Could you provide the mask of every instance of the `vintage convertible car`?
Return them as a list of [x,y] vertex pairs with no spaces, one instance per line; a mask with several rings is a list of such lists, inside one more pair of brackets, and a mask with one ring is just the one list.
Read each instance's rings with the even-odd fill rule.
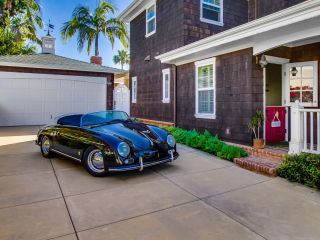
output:
[[137,169],[141,171],[146,167],[173,161],[180,155],[176,152],[176,145],[174,137],[167,131],[156,126],[140,123],[130,118],[125,112],[117,111],[105,111],[86,114],[79,114],[65,115],[58,117],[52,125],[48,125],[42,128],[37,135],[36,144],[40,146],[41,152],[44,157],[49,158],[55,153],[77,160],[83,163],[87,171],[94,176],[104,176],[111,172],[127,171]]

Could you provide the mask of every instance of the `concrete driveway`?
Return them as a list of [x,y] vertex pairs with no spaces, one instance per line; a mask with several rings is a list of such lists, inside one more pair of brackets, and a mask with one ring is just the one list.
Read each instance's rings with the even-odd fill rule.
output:
[[177,146],[181,157],[173,163],[146,169],[142,172],[136,171],[113,174],[104,178],[91,177],[80,164],[72,160],[61,157],[46,159],[42,157],[39,149],[32,140],[40,127],[12,127],[8,128],[0,128],[0,240],[25,239],[87,240],[104,239],[157,239],[188,239],[242,239],[246,240],[255,239],[320,239],[320,193],[298,184],[292,184],[281,178],[270,179],[236,167],[232,163],[184,146]]

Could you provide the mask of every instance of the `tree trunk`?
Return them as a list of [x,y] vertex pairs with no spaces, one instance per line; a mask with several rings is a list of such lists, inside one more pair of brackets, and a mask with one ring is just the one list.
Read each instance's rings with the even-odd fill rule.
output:
[[99,56],[99,33],[97,33],[95,41],[95,56]]

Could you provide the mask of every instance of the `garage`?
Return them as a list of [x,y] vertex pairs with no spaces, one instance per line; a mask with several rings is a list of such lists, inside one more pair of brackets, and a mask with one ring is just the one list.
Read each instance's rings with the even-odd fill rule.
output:
[[57,116],[68,113],[82,113],[106,110],[106,100],[107,96],[106,87],[106,78],[93,77],[69,76],[57,75],[53,76],[44,74],[16,73],[1,73],[0,78],[0,126],[10,126],[29,125],[48,124]]
[[122,70],[104,66],[97,64],[89,63],[55,55],[55,48],[47,48],[47,42],[54,43],[54,38],[50,36],[46,36],[42,38],[43,45],[41,54],[29,55],[22,55],[0,56],[0,126],[13,126],[50,124],[57,116],[70,113],[84,113],[96,111],[112,110],[113,106],[113,90],[114,74],[125,72]]

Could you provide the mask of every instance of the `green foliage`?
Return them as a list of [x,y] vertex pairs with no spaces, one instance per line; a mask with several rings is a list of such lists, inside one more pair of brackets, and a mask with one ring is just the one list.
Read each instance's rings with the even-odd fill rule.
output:
[[200,134],[194,129],[191,131],[187,131],[180,128],[170,127],[165,127],[165,129],[171,132],[175,138],[177,143],[185,144],[191,147],[196,148],[211,154],[227,160],[231,161],[235,158],[245,157],[249,154],[243,150],[239,148],[234,146],[230,146],[223,142],[218,139],[218,134],[214,137],[206,130],[204,134]]
[[287,155],[285,160],[282,164],[281,168],[277,170],[279,175],[284,178],[288,179],[290,181],[294,182],[298,182],[310,187],[320,189],[320,155],[313,154],[307,153],[303,153],[300,155]]
[[261,110],[257,110],[255,115],[252,120],[249,121],[248,126],[248,130],[253,132],[256,140],[260,138],[259,134],[262,123],[266,121],[266,117],[265,119],[264,115]]
[[22,38],[19,42],[16,42],[16,35],[12,31],[8,32],[5,30],[0,28],[0,55],[12,55],[31,54],[35,54],[37,49],[35,46],[27,44],[27,42],[26,38]]
[[126,52],[128,51],[122,50],[118,50],[118,55],[115,55],[113,59],[114,63],[116,64],[120,63],[121,65],[121,69],[123,69],[123,67],[126,63],[126,65],[130,65],[130,54]]

